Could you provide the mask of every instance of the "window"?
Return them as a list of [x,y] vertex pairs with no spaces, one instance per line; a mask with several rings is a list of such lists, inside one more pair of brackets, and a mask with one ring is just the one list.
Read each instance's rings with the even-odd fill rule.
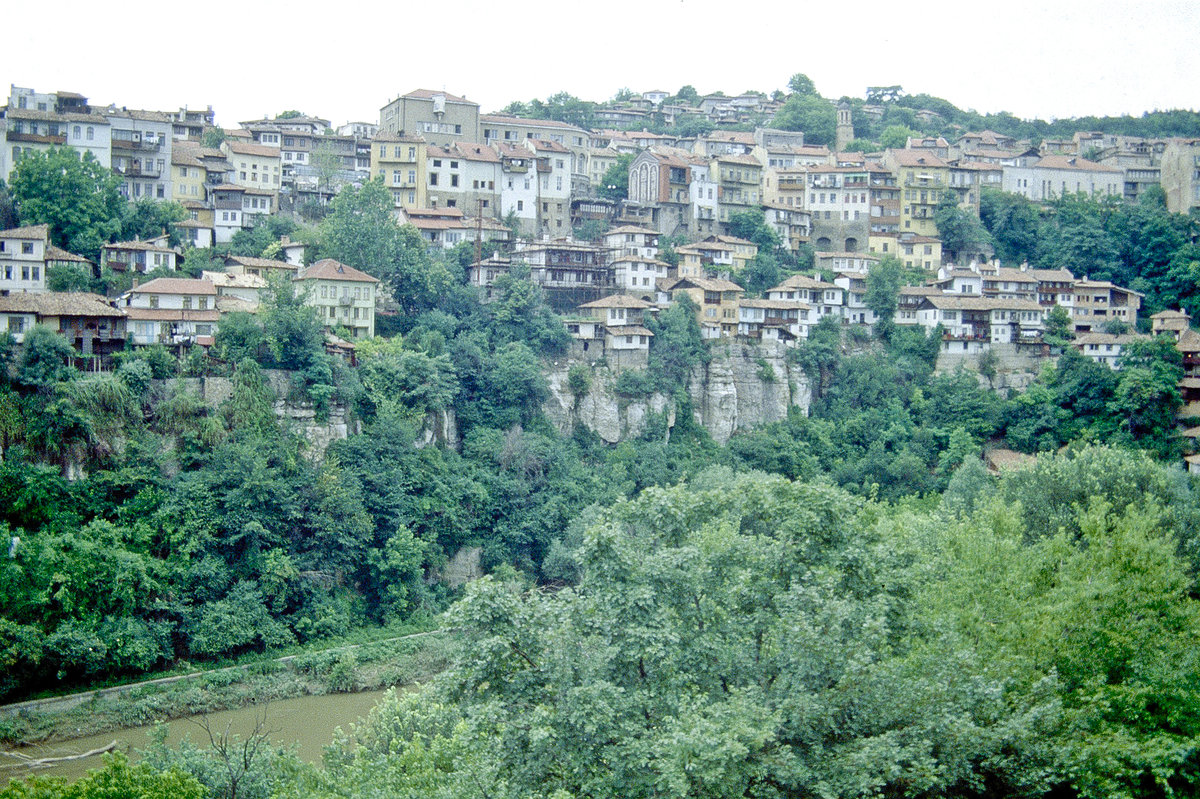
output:
[[34,251],[34,246],[32,242],[22,242],[22,254],[32,254]]
[[30,281],[30,270],[29,266],[22,266],[21,271],[21,279],[24,281]]
[[86,129],[86,138],[90,141],[94,139],[94,128],[90,126]]
[[190,296],[184,296],[182,299],[182,308],[186,310],[191,310],[193,303],[193,298]]
[[159,297],[156,295],[151,295],[148,299],[148,304],[151,309],[157,309],[159,306]]
[[523,201],[518,199],[517,204],[517,210],[519,211],[523,211]]
[[199,297],[197,301],[197,306],[199,310],[207,310],[208,306],[208,297]]
[[7,322],[7,328],[10,333],[22,333],[24,330],[24,326],[25,318],[21,316],[9,316]]
[[434,186],[438,185],[438,173],[429,173],[429,185]]
[[453,173],[450,177],[450,183],[451,187],[457,187],[459,184],[459,175]]

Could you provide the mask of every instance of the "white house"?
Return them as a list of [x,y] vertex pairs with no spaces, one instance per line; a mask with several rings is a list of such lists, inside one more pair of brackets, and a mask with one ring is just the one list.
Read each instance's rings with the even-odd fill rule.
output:
[[45,265],[49,243],[49,225],[35,225],[0,231],[0,295],[24,292],[45,292]]
[[216,308],[217,290],[213,283],[205,280],[174,278],[158,278],[131,289],[119,298],[118,305],[127,314],[130,337],[136,345],[166,344],[188,346],[192,345],[211,346],[220,316]]

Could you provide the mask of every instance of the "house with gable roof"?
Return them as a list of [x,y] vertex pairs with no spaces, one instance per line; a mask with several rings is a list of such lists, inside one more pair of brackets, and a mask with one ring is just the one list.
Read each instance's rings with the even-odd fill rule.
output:
[[298,273],[293,279],[305,293],[305,302],[317,308],[323,323],[331,331],[341,327],[349,328],[352,338],[373,338],[375,333],[375,308],[380,282],[377,278],[335,260],[326,258],[319,261]]

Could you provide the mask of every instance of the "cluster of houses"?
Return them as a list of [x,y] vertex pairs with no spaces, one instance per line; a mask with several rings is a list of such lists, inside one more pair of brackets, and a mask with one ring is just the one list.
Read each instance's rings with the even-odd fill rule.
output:
[[[419,89],[386,102],[376,122],[351,122],[334,129],[328,119],[296,114],[242,121],[237,128],[216,129],[213,110],[149,111],[89,104],[87,97],[68,92],[43,93],[13,85],[2,117],[6,140],[0,151],[0,176],[8,176],[23,155],[63,144],[90,154],[119,177],[126,197],[178,201],[188,212],[177,233],[189,246],[218,246],[270,214],[327,202],[341,187],[380,177],[392,194],[399,218],[416,226],[433,246],[450,247],[464,241],[506,241],[513,221],[522,237],[559,238],[588,221],[635,224],[693,239],[727,233],[732,214],[759,209],[789,248],[809,244],[817,250],[899,254],[914,263],[936,270],[934,210],[946,197],[977,210],[981,188],[996,187],[1040,201],[1076,190],[1135,199],[1149,185],[1162,184],[1173,212],[1200,206],[1200,140],[1147,139],[1083,132],[1068,140],[1046,140],[1037,147],[993,131],[965,132],[952,142],[940,137],[913,137],[902,148],[867,154],[845,151],[854,134],[851,110],[845,101],[837,107],[837,142],[833,148],[806,144],[803,132],[760,128],[751,132],[720,130],[687,138],[626,129],[649,117],[670,121],[692,116],[721,124],[766,119],[780,103],[758,94],[701,96],[690,103],[675,103],[661,90],[630,96],[600,109],[596,117],[614,128],[593,130],[564,122],[481,113],[479,104],[444,91]],[[623,203],[605,199],[609,170],[623,158],[632,158]],[[953,253],[958,262],[988,259],[990,252]],[[882,114],[882,107],[867,105],[857,113]]]
[[164,345],[179,353],[193,346],[203,348],[211,346],[223,315],[234,312],[257,312],[272,277],[292,282],[309,304],[318,308],[334,350],[353,347],[346,339],[370,338],[375,335],[375,312],[379,300],[378,279],[329,258],[303,267],[300,248],[288,246],[289,261],[228,255],[224,259],[224,271],[204,271],[201,278],[158,277],[139,283],[139,277],[147,272],[174,272],[180,255],[162,239],[106,244],[100,260],[111,269],[133,275],[132,288],[117,297],[109,298],[87,293],[47,291],[47,271],[60,264],[95,266],[50,244],[48,225],[38,225],[0,231],[0,332],[7,332],[19,343],[34,324],[49,325],[67,338],[85,362],[101,367],[107,356],[128,346]]

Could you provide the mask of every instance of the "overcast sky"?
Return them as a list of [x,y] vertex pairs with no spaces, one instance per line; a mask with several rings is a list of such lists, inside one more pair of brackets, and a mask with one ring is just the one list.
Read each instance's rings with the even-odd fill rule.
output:
[[223,126],[292,108],[330,119],[335,126],[350,120],[378,121],[379,108],[394,97],[417,88],[441,89],[479,102],[485,112],[564,90],[590,101],[608,99],[619,89],[674,91],[689,83],[701,93],[783,89],[792,73],[807,73],[825,97],[863,96],[866,86],[900,84],[908,93],[928,93],[981,112],[1008,111],[1026,119],[1131,113],[1170,108],[1200,109],[1200,4],[1196,0],[947,2],[832,3],[695,0],[610,0],[606,3],[394,0],[388,3],[226,2],[131,4],[120,8],[93,0],[62,0],[52,3],[19,2],[5,12],[6,42],[0,53],[0,80],[41,91],[78,91],[95,103],[161,110],[212,105]]

